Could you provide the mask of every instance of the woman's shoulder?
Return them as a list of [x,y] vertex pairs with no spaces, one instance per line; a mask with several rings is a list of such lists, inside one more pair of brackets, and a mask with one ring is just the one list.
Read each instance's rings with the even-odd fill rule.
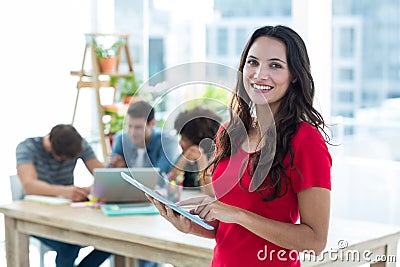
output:
[[314,126],[307,122],[303,122],[305,121],[301,122],[300,122],[298,126],[298,133],[312,133],[316,131],[318,131],[318,129]]
[[323,136],[318,128],[306,122],[301,122],[298,127],[297,131],[294,137],[293,138],[293,142],[295,143],[302,142],[306,142],[310,140],[316,140],[314,139],[320,140],[324,140]]

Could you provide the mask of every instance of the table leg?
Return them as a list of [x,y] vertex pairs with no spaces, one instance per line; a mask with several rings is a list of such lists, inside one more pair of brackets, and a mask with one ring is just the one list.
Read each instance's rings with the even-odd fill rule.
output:
[[18,232],[17,227],[17,220],[9,217],[6,215],[4,219],[5,223],[5,230],[6,246],[6,250],[7,266],[14,267],[29,267],[29,235]]
[[370,266],[373,267],[396,267],[397,251],[397,242],[399,241],[395,240],[386,245],[385,248],[385,254],[380,256],[385,256],[386,258],[386,260],[371,264]]
[[131,258],[119,255],[114,255],[114,263],[115,267],[135,267],[137,266],[136,261],[136,259]]
[[398,240],[396,239],[387,245],[386,254],[387,258],[386,267],[396,267],[397,265],[397,258],[398,244]]
[[379,262],[375,263],[369,265],[372,267],[386,267],[386,263],[384,262]]

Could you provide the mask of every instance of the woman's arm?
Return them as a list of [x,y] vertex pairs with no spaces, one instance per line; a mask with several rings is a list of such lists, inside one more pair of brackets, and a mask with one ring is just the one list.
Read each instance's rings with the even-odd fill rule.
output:
[[196,162],[198,166],[198,170],[200,171],[204,170],[207,166],[208,165],[207,158],[203,151],[200,147],[196,145],[192,145],[183,152],[179,157],[175,164],[175,168],[180,171],[185,171],[185,167],[187,163],[192,162]]
[[207,157],[202,148],[196,145],[192,145],[185,151],[183,155],[181,155],[176,165],[175,171],[184,171],[184,167],[189,161],[196,162],[198,167],[198,173],[199,185],[202,193],[213,197],[214,193],[211,182],[211,175],[207,175],[203,176],[202,172],[206,169],[208,165],[208,161]]
[[279,246],[289,249],[293,249],[299,251],[308,250],[312,250],[319,254],[322,252],[326,245],[329,225],[330,201],[330,191],[326,189],[317,187],[304,190],[298,193],[298,197],[300,213],[300,223],[296,224],[284,223],[265,218],[261,216],[245,211],[239,214],[237,218],[237,223],[241,225],[257,235]]
[[216,196],[215,195],[213,188],[212,183],[211,175],[206,173],[205,176],[203,173],[199,173],[198,178],[199,176],[199,182],[200,188],[202,193],[212,197]]
[[330,204],[330,191],[323,188],[314,187],[303,190],[297,194],[300,213],[300,224],[285,223],[270,219],[264,217],[246,210],[231,206],[218,201],[212,202],[209,204],[200,206],[193,212],[208,221],[213,220],[217,220],[229,223],[237,223],[255,234],[275,244],[284,248],[298,250],[296,251],[312,250],[319,254],[325,249],[329,224]]

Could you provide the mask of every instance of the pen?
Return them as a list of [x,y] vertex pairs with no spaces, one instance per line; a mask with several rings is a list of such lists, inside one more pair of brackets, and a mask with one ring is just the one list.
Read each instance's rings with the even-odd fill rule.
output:
[[97,207],[102,205],[104,203],[100,202],[87,201],[83,202],[72,202],[70,205],[70,206],[75,208],[86,207]]

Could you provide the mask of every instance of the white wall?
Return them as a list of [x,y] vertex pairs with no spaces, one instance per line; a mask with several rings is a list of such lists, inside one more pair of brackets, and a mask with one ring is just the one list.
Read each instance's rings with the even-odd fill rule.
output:
[[71,123],[77,78],[70,75],[70,71],[79,69],[82,59],[85,41],[84,33],[91,31],[91,20],[90,7],[92,2],[88,0],[61,1],[41,0],[34,1],[26,0],[0,1],[0,43],[1,59],[0,69],[1,85],[0,94],[2,115],[1,116],[1,132],[0,146],[2,150],[2,162],[0,170],[0,177],[8,179],[8,175],[15,173],[15,146],[26,137],[46,135],[54,124],[61,123]]

